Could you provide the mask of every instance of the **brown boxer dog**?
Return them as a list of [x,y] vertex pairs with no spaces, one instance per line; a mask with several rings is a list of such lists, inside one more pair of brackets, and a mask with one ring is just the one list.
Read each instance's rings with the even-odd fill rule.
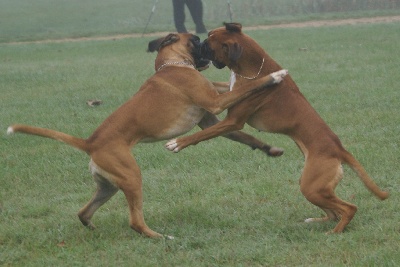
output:
[[[209,61],[201,60],[199,51],[201,46],[199,38],[191,34],[171,34],[166,37],[149,43],[149,50],[159,49],[155,62],[156,73],[143,84],[138,92],[129,100],[115,111],[100,125],[88,139],[78,138],[58,131],[18,124],[8,127],[8,134],[18,132],[42,136],[62,141],[89,154],[91,158],[89,166],[97,186],[97,190],[91,200],[79,211],[78,215],[81,222],[90,228],[94,228],[91,219],[96,210],[113,196],[120,188],[125,195],[129,206],[131,228],[148,237],[161,237],[162,235],[150,229],[145,223],[142,208],[142,180],[140,170],[130,151],[137,142],[150,142],[162,140],[174,137],[189,131],[197,124],[209,125],[213,120],[211,115],[207,115],[206,122],[202,123],[202,119],[206,112],[217,114],[253,93],[279,82],[286,75],[287,71],[280,71],[249,83],[234,91],[219,95],[211,82],[206,79],[196,70],[196,66],[200,68],[205,67]],[[260,141],[252,143],[256,139],[243,133],[236,132],[231,138],[261,149],[263,145]],[[216,84],[223,87],[225,84]]]
[[[339,139],[316,112],[301,93],[289,75],[284,81],[277,86],[252,95],[228,109],[227,117],[220,123],[192,135],[172,140],[165,145],[171,151],[178,152],[186,147],[231,131],[240,130],[246,122],[251,126],[262,131],[285,134],[294,140],[304,155],[305,159],[305,166],[300,179],[300,189],[306,199],[326,212],[327,217],[306,219],[306,222],[336,220],[340,220],[335,228],[329,232],[338,233],[343,231],[346,225],[350,222],[357,210],[356,206],[342,200],[335,195],[334,191],[343,174],[341,163],[348,164],[358,175],[369,190],[382,200],[388,198],[388,193],[381,190],[372,180],[361,165],[342,145]],[[213,60],[214,65],[220,68],[227,66],[232,70],[231,87],[233,91],[270,73],[278,71],[282,68],[250,37],[242,33],[240,24],[234,23],[227,23],[224,27],[218,28],[210,32],[207,39],[203,42],[202,52],[204,57]]]

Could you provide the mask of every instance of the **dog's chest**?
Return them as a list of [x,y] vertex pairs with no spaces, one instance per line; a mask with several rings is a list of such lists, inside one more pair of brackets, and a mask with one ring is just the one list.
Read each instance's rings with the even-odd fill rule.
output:
[[205,113],[205,110],[196,106],[193,106],[189,107],[172,121],[170,127],[164,131],[162,139],[163,138],[172,138],[185,133],[189,131],[195,127],[200,121],[203,117]]
[[232,71],[231,70],[230,82],[230,86],[229,84],[230,91],[232,91],[236,81],[236,74]]

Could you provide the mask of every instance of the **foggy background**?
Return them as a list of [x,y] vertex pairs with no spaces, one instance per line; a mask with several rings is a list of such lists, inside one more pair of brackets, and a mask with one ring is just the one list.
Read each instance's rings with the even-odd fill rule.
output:
[[[242,23],[247,25],[270,24],[302,20],[346,17],[353,13],[352,16],[358,17],[390,13],[397,9],[395,12],[400,12],[400,0],[244,0],[203,0],[204,16],[204,22],[208,28],[214,28],[222,25],[223,22],[229,22],[231,17],[233,21]],[[152,8],[156,2],[156,8],[149,24],[149,31],[166,30],[175,30],[173,21],[172,0],[163,0],[155,1],[148,0],[139,7],[139,5],[133,5],[132,8],[131,26],[145,25],[151,13]],[[195,28],[189,12],[186,7],[186,23],[191,30]]]
[[[16,0],[0,0],[0,42],[21,41],[98,36],[104,36],[118,34],[141,33],[150,19],[146,32],[175,31],[173,20],[172,0],[112,0]],[[273,24],[310,20],[350,18],[393,15],[400,15],[400,0],[245,0],[203,0],[204,14],[204,22],[208,30],[222,25],[223,22],[229,22],[232,15],[232,21],[241,23],[245,26]],[[188,30],[193,31],[195,26],[187,9],[186,10],[186,26]]]

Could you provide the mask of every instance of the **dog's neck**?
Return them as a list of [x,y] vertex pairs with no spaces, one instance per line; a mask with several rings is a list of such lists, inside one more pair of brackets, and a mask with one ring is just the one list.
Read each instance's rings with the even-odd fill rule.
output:
[[235,73],[232,69],[232,73],[233,71],[235,75],[248,80],[253,80],[257,78],[259,76],[264,65],[265,60],[266,59],[262,58],[262,62],[259,69],[258,70],[257,74],[253,76],[250,77],[242,75],[238,73]]
[[156,72],[160,71],[162,69],[167,66],[173,65],[178,66],[182,66],[191,68],[195,69],[195,67],[192,62],[188,61],[190,60],[184,59],[186,60],[176,61],[168,61],[168,60],[164,63],[159,66],[156,70]]
[[261,65],[256,75],[249,77],[245,76],[235,72],[232,68],[231,70],[230,85],[230,90],[231,92],[233,88],[236,81],[236,76],[240,76],[238,77],[248,80],[253,80],[257,78],[260,74],[264,65],[265,60],[263,57]]

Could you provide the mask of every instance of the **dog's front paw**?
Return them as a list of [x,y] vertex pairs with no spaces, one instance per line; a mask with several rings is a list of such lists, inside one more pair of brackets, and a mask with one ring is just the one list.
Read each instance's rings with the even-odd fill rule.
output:
[[282,155],[283,155],[284,151],[283,149],[276,147],[271,147],[267,152],[268,155],[272,157],[278,157]]
[[276,72],[271,73],[271,77],[274,79],[273,83],[277,84],[278,82],[279,84],[288,73],[288,70],[284,69],[281,70]]
[[171,140],[165,144],[165,148],[168,149],[168,150],[176,153],[179,152],[180,149],[177,142],[177,139],[173,139]]

